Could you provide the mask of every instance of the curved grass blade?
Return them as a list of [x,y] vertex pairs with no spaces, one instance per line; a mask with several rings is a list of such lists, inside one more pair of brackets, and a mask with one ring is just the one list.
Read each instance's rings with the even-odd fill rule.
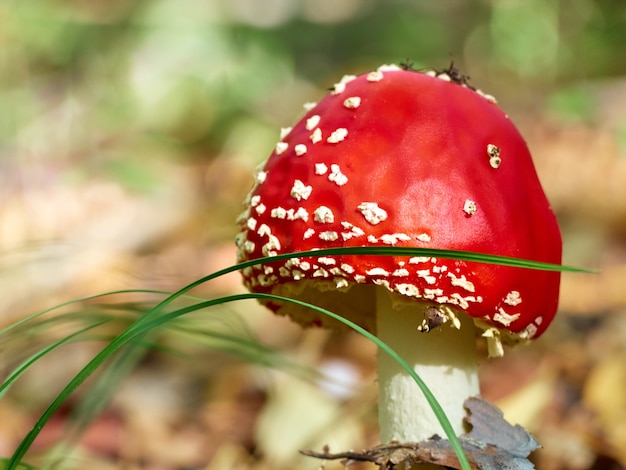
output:
[[[149,329],[154,328],[171,319],[189,312],[223,303],[252,298],[261,298],[270,294],[244,294],[206,301],[165,315],[157,316],[165,307],[197,286],[229,273],[251,266],[298,257],[316,257],[330,255],[367,254],[381,256],[430,256],[532,269],[587,273],[594,272],[586,269],[494,255],[451,250],[393,247],[348,247],[344,248],[333,248],[290,253],[252,260],[233,265],[205,276],[189,284],[170,295],[145,314],[115,338],[86,365],[62,391],[45,411],[18,447],[10,461],[8,470],[15,469],[38,434],[43,426],[71,393],[81,384],[117,350],[137,338]],[[442,421],[442,426],[449,438],[452,446],[460,460],[464,469],[470,469],[457,438],[452,434],[448,436],[449,422],[447,428]],[[286,302],[298,303],[309,308],[313,308],[340,321],[347,322],[343,317],[315,306],[289,298],[280,298]],[[0,332],[0,334],[39,315],[58,307],[108,294],[99,294],[71,301],[36,314]],[[367,337],[376,342],[384,350],[389,353],[377,338],[363,330]],[[162,293],[161,291],[128,290],[115,292],[143,292]],[[421,384],[419,378],[409,366],[407,372]],[[441,412],[441,408],[436,406],[434,410],[438,409],[437,413]]]
[[456,250],[400,247],[392,246],[373,246],[369,247],[352,247],[324,248],[316,250],[279,254],[270,257],[260,258],[243,262],[236,265],[238,270],[245,267],[298,257],[315,257],[333,255],[364,255],[387,256],[424,256],[459,260],[538,270],[590,273],[594,271],[588,269],[506,256]]
[[[21,463],[16,467],[15,468],[14,466],[15,470],[36,470],[35,467],[22,463]],[[6,466],[9,464],[9,460],[5,458],[0,458],[0,470],[7,470],[10,468]]]
[[4,396],[12,384],[36,362],[49,353],[80,335],[88,331],[104,324],[108,322],[108,320],[103,320],[70,334],[63,338],[47,346],[31,356],[13,371],[0,385],[0,399]]
[[[71,305],[103,297],[128,293],[144,293],[164,295],[171,295],[173,292],[147,289],[125,289],[123,290],[109,291],[107,292],[91,295],[81,297],[64,302],[48,308],[28,316],[0,330],[0,335],[3,335],[27,323],[55,310]],[[191,297],[195,300],[203,300],[205,299],[197,298]]]
[[461,465],[462,470],[471,470],[470,464],[446,414],[434,395],[430,390],[426,384],[410,365],[397,353],[388,345],[359,325],[331,311],[300,301],[270,294],[251,294],[252,298],[274,300],[290,302],[311,309],[328,316],[344,324],[374,343],[378,348],[386,353],[394,360],[408,373],[418,386],[442,427]]
[[142,318],[145,321],[162,311],[167,305],[196,287],[222,276],[245,268],[293,258],[310,257],[317,257],[331,255],[365,255],[388,256],[423,256],[444,258],[530,269],[584,273],[594,273],[595,271],[583,268],[547,263],[504,256],[454,250],[376,246],[372,247],[352,247],[332,248],[288,253],[246,261],[218,270],[191,283],[175,292],[153,308]]
[[[137,365],[140,360],[144,358],[147,351],[146,344],[141,340],[124,346],[113,359],[101,371],[97,381],[73,413],[73,426],[65,435],[60,449],[71,447],[72,442],[76,440],[95,418],[101,413],[108,403],[113,392]],[[60,452],[61,456],[66,456],[67,452]]]
[[442,426],[459,461],[463,470],[472,470],[464,453],[459,441],[441,407],[426,385],[410,366],[390,347],[358,325],[330,311],[302,301],[270,294],[248,293],[221,297],[205,301],[154,317],[142,317],[116,337],[91,360],[68,384],[57,396],[39,418],[31,430],[21,442],[8,463],[7,470],[15,470],[43,427],[69,396],[97,369],[108,359],[120,349],[151,330],[160,326],[182,315],[217,305],[249,299],[264,299],[280,301],[291,303],[315,310],[320,313],[335,319],[343,323],[376,344],[382,350],[393,358],[415,381],[433,410]]

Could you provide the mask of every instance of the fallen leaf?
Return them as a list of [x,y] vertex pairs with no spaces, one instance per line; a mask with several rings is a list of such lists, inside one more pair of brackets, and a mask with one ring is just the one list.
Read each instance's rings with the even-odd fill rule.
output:
[[[473,470],[531,470],[535,467],[527,458],[530,453],[540,447],[536,440],[521,426],[510,424],[504,420],[502,411],[488,401],[478,397],[473,397],[465,401],[465,407],[471,414],[465,419],[473,427],[470,432],[458,437]],[[394,442],[358,452],[348,452],[330,453],[327,446],[322,453],[311,451],[301,451],[302,454],[326,460],[342,459],[342,463],[346,466],[359,462],[371,462],[377,464],[380,470],[391,470],[395,468],[411,468],[418,463],[428,463],[448,468],[461,469],[460,464],[448,440],[435,435],[429,439],[418,443],[398,443]]]

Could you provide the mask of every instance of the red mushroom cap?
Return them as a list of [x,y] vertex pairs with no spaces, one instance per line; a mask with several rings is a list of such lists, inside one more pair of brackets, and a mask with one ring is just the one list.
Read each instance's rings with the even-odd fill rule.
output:
[[[240,222],[238,261],[318,248],[368,246],[399,246],[462,250],[508,256],[559,264],[561,260],[562,241],[557,221],[542,190],[528,148],[516,128],[491,97],[453,80],[446,74],[425,74],[386,65],[369,74],[345,77],[291,129],[287,129],[257,177]],[[484,329],[507,330],[509,342],[540,336],[551,322],[557,307],[560,273],[445,259],[351,255],[287,260],[243,270],[244,282],[251,291],[297,294],[316,303],[329,302],[331,307],[372,331],[374,321],[366,316],[372,303],[362,285],[379,284],[406,297],[454,307],[477,319],[476,323]],[[311,312],[302,311],[290,315],[306,325],[326,323]],[[357,293],[350,308],[334,291],[339,289]],[[268,305],[277,311],[281,306]]]

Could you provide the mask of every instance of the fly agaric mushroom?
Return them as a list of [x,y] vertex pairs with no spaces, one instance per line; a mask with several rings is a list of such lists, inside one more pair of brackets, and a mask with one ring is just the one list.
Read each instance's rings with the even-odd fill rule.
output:
[[[309,105],[307,114],[292,128],[284,129],[273,153],[258,173],[240,220],[241,230],[237,240],[239,262],[284,253],[335,247],[392,246],[452,249],[514,257],[560,264],[562,243],[558,225],[539,182],[525,141],[492,97],[466,85],[466,81],[448,73],[421,73],[392,66],[384,66],[362,76],[345,76],[319,104]],[[300,257],[242,269],[245,285],[252,291],[295,297],[329,309],[374,332],[413,366],[441,404],[457,434],[463,434],[464,400],[479,393],[475,339],[479,334],[486,339],[490,356],[502,356],[503,345],[524,342],[542,335],[556,313],[560,273],[431,257],[341,255],[318,257]],[[412,379],[386,354],[378,354],[379,414],[382,441],[418,442],[443,431]],[[310,310],[267,301],[268,307],[305,325],[330,326],[330,320]]]

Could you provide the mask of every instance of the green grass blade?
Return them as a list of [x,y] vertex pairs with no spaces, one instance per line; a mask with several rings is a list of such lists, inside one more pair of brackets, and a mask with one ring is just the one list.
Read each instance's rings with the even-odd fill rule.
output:
[[[145,293],[171,296],[172,292],[146,289],[125,289],[121,290],[112,291],[81,297],[64,302],[30,315],[0,330],[0,335],[3,335],[50,312],[60,309],[67,306],[103,297],[128,293]],[[204,300],[199,298],[195,298],[195,300]]]
[[68,384],[57,396],[43,413],[15,451],[8,464],[7,470],[15,470],[43,427],[73,391],[83,383],[92,373],[121,348],[155,328],[183,315],[199,310],[226,303],[250,299],[269,299],[291,303],[315,310],[322,314],[327,315],[343,323],[368,339],[375,342],[381,349],[392,357],[410,374],[424,394],[440,422],[461,464],[463,470],[470,470],[469,463],[454,432],[441,407],[426,385],[407,363],[387,345],[358,325],[332,312],[299,300],[267,294],[246,293],[222,297],[205,301],[145,320],[146,316],[140,319],[117,336],[86,365]]
[[[268,368],[283,370],[304,380],[320,379],[322,376],[317,369],[302,364],[284,355],[282,351],[261,344],[253,338],[239,335],[224,333],[188,325],[175,325],[169,326],[174,332],[199,338],[207,348],[218,350],[240,361]],[[189,358],[186,354],[183,358]],[[179,352],[178,357],[182,357]]]
[[342,323],[376,344],[378,348],[386,353],[402,367],[412,378],[418,386],[436,416],[444,431],[461,465],[462,470],[472,470],[462,447],[444,411],[434,395],[421,378],[405,360],[388,345],[382,341],[377,337],[357,324],[331,311],[294,299],[268,294],[249,294],[252,298],[274,300],[293,303],[311,309],[328,316]]
[[[16,467],[12,467],[16,470],[37,470],[33,467],[29,465],[21,463]],[[10,468],[6,466],[9,464],[9,460],[5,458],[0,458],[0,470],[7,470]]]
[[414,380],[422,392],[441,425],[460,463],[463,470],[472,470],[459,441],[445,413],[435,397],[427,386],[419,376],[404,359],[397,354],[391,347],[357,324],[335,313],[312,304],[295,299],[269,294],[249,293],[227,296],[197,304],[159,317],[156,322],[150,322],[144,326],[152,325],[157,326],[170,319],[197,310],[220,304],[248,299],[263,299],[281,301],[312,309],[337,320],[376,344],[380,349],[391,356]]
[[46,355],[64,344],[69,342],[73,339],[82,334],[103,324],[107,323],[108,320],[103,320],[77,331],[51,344],[34,354],[17,367],[0,385],[0,399],[4,396],[12,384],[35,363]]
[[372,246],[370,247],[352,247],[326,248],[317,250],[287,253],[243,262],[236,265],[237,269],[297,257],[309,257],[351,255],[398,256],[419,256],[451,259],[482,263],[538,270],[589,273],[594,272],[593,270],[565,265],[548,263],[506,256],[456,250],[400,247],[392,246]]
[[596,271],[583,268],[554,264],[503,256],[453,250],[376,246],[372,247],[352,247],[332,248],[288,253],[246,261],[219,270],[201,278],[185,286],[168,297],[152,309],[143,317],[143,321],[147,321],[152,315],[156,315],[172,302],[196,287],[224,275],[249,267],[293,258],[326,256],[331,255],[365,255],[388,256],[423,256],[445,258],[530,269],[584,273],[592,273]]
[[[81,384],[115,352],[151,329],[155,328],[172,319],[193,311],[233,301],[256,298],[272,298],[301,305],[318,311],[342,322],[374,342],[384,351],[392,356],[414,379],[431,405],[452,445],[464,470],[470,469],[459,442],[436,399],[417,375],[393,350],[357,325],[334,313],[294,299],[272,296],[268,294],[242,294],[210,300],[177,310],[168,314],[161,314],[164,308],[196,287],[226,274],[251,266],[299,257],[314,257],[334,255],[419,256],[437,257],[531,269],[588,273],[593,271],[586,269],[495,255],[450,250],[392,247],[350,247],[348,248],[333,248],[290,253],[243,262],[212,273],[193,282],[170,295],[141,317],[115,338],[86,365],[70,382],[47,408],[18,447],[8,464],[7,470],[14,470],[32,444],[44,425],[67,398]],[[94,298],[104,294],[84,298]],[[131,292],[140,292],[140,290],[131,290]],[[9,330],[5,329],[0,334]]]
[[65,445],[60,447],[65,447],[80,435],[97,416],[99,415],[109,402],[109,398],[113,395],[113,391],[119,387],[121,381],[129,375],[148,350],[145,343],[141,341],[137,341],[127,345],[117,352],[116,357],[101,370],[97,381],[86,396],[80,403],[78,407],[73,414],[73,425],[71,431],[64,436]]

